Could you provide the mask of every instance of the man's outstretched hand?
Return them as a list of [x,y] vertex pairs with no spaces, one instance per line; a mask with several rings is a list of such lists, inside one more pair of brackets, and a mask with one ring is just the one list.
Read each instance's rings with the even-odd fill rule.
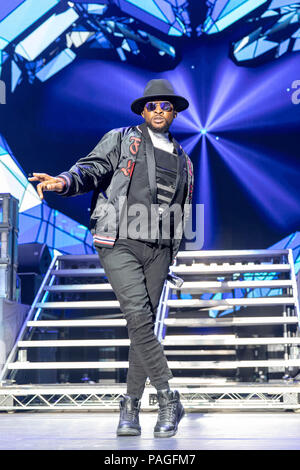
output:
[[65,184],[62,178],[53,177],[47,174],[43,173],[33,173],[33,176],[28,178],[29,181],[38,181],[40,182],[37,186],[36,188],[39,196],[42,200],[44,197],[43,192],[46,191],[51,191],[62,192]]

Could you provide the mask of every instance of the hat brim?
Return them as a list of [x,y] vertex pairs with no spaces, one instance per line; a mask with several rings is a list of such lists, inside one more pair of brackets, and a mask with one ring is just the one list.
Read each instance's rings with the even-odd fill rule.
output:
[[150,101],[159,100],[160,100],[164,99],[169,101],[173,104],[176,111],[179,112],[183,111],[189,107],[189,102],[183,97],[176,95],[167,95],[165,94],[161,95],[157,94],[159,95],[153,95],[136,99],[131,105],[131,110],[136,114],[140,115],[142,112],[146,103]]

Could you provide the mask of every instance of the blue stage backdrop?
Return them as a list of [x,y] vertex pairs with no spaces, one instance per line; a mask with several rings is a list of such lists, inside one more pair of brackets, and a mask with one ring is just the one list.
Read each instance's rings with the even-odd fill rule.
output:
[[[69,168],[78,158],[87,154],[109,129],[140,123],[142,119],[130,112],[130,103],[142,94],[146,82],[153,78],[168,78],[178,92],[190,101],[190,108],[178,116],[171,129],[191,157],[195,168],[195,190],[194,203],[205,203],[205,249],[236,249],[268,247],[299,230],[299,186],[300,176],[299,153],[300,83],[300,3],[283,0],[220,0],[209,1],[161,0],[108,0],[96,1],[14,0],[0,5],[0,133],[25,173],[40,171],[55,175]],[[64,214],[84,229],[88,224],[90,195],[64,199],[50,193],[46,195],[47,206]]]

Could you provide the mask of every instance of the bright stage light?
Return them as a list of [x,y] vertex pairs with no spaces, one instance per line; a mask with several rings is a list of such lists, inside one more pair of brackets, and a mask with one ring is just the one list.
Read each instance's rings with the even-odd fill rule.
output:
[[[298,122],[296,113],[290,112],[291,102],[286,99],[286,90],[289,85],[290,67],[284,67],[279,63],[273,63],[271,69],[262,75],[236,68],[232,62],[225,60],[219,62],[218,69],[214,75],[216,79],[207,79],[211,71],[199,66],[199,75],[195,75],[195,71],[178,66],[175,71],[165,74],[189,101],[190,106],[186,114],[179,115],[178,124],[174,130],[182,134],[186,133],[188,138],[180,139],[184,149],[192,156],[197,174],[195,182],[195,202],[205,204],[205,219],[207,223],[205,238],[206,244],[205,248],[209,249],[214,237],[210,234],[215,224],[213,202],[213,175],[209,169],[214,159],[220,157],[244,191],[257,208],[257,212],[263,214],[266,219],[278,228],[289,227],[294,224],[297,216],[297,187],[296,182],[299,177],[299,170],[292,160],[283,161],[281,155],[272,148],[270,153],[260,145],[258,147],[242,141],[238,132],[247,130],[268,133],[272,127],[275,133],[279,127],[294,127]],[[289,62],[294,66],[297,58],[292,57]],[[274,84],[274,75],[279,78]],[[210,82],[210,89],[205,85]]]
[[241,186],[248,194],[250,199],[254,201],[258,210],[264,214],[264,217],[278,227],[283,228],[297,221],[299,204],[298,199],[297,181],[299,180],[300,171],[297,167],[281,160],[275,155],[270,156],[266,154],[260,153],[244,145],[222,137],[222,141],[212,140],[208,134],[208,139],[213,145],[219,156],[220,156]]

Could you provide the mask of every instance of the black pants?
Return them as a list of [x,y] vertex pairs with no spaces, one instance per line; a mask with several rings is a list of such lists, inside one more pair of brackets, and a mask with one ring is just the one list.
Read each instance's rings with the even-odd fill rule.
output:
[[166,360],[163,349],[154,332],[155,317],[163,286],[168,273],[171,257],[170,247],[153,245],[136,240],[126,239],[118,239],[113,248],[101,248],[97,249],[102,266],[118,300],[127,323],[128,335],[130,340],[129,359],[129,365],[127,377],[127,394],[141,399],[147,377],[149,377],[151,384],[157,389],[161,389],[173,377]]

